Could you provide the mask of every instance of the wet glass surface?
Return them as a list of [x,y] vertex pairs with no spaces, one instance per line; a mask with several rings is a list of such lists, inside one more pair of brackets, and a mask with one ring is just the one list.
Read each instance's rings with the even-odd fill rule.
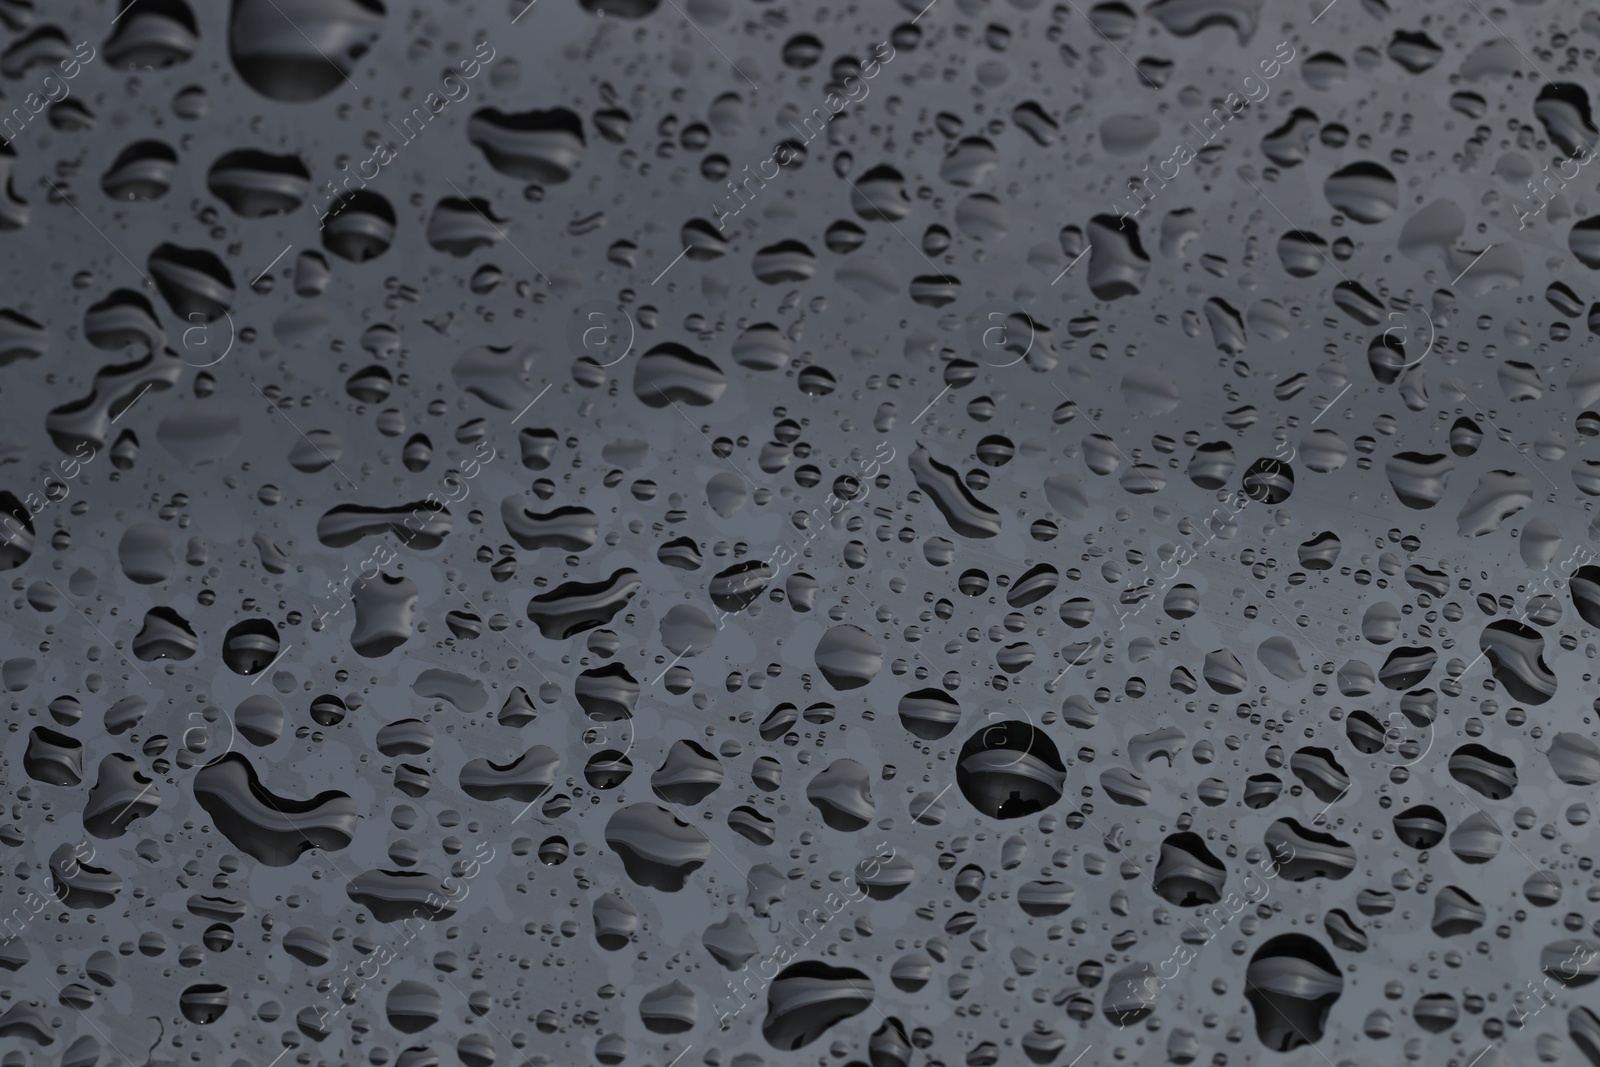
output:
[[1593,169],[1600,16],[1573,5],[1391,7],[1382,0],[804,3],[748,0],[134,0],[103,4],[1,0],[0,512],[6,726],[0,841],[0,1065],[908,1066],[1600,1064],[1600,887],[1590,826],[1599,797],[1600,498],[1600,184]]

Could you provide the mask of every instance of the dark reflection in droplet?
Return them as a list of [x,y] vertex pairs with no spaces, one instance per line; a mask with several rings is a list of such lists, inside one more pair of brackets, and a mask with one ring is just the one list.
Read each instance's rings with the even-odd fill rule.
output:
[[226,1012],[229,1004],[229,990],[224,984],[202,983],[189,986],[179,995],[179,1009],[187,1020],[199,1024],[208,1024],[216,1021]]
[[239,216],[252,219],[291,213],[300,207],[310,194],[311,186],[309,171],[299,157],[292,155],[273,155],[253,149],[242,149],[225,153],[213,163],[206,176],[207,189]]
[[581,159],[586,143],[578,114],[564,108],[507,113],[488,107],[474,113],[467,125],[467,139],[482,151],[492,169],[510,177],[549,184],[568,181]]
[[965,743],[958,757],[957,788],[976,809],[993,818],[1004,819],[1020,818],[1037,812],[1061,800],[1067,773],[1054,743],[1046,734],[1029,723],[1015,720],[1002,720],[980,730]]
[[1222,899],[1222,889],[1226,880],[1226,871],[1222,863],[1207,847],[1203,838],[1192,832],[1181,832],[1168,836],[1162,843],[1160,857],[1153,880],[1156,892],[1170,903],[1180,907],[1194,907],[1215,903]]
[[321,229],[323,246],[330,252],[352,262],[362,263],[381,255],[391,247],[396,237],[396,215],[388,200],[376,193],[364,189],[353,192],[340,193],[326,209]]
[[185,660],[193,656],[199,648],[199,639],[192,626],[172,608],[156,607],[146,613],[143,626],[133,642],[133,654],[143,661],[152,662],[163,658]]
[[266,619],[249,619],[235,624],[228,630],[223,643],[222,656],[224,663],[237,674],[249,675],[256,674],[265,669],[278,655],[281,645],[277,627]]
[[864,1011],[872,1005],[874,997],[872,980],[864,973],[851,967],[834,967],[816,961],[802,961],[779,970],[768,990],[768,1010],[762,1024],[762,1033],[770,1045],[781,1050],[795,1050],[811,1044],[833,1026]]
[[269,99],[291,103],[314,101],[345,85],[354,90],[350,77],[358,62],[376,43],[386,12],[380,0],[232,0],[227,50],[245,83]]
[[664,892],[676,892],[683,889],[689,876],[710,858],[711,842],[700,830],[679,819],[666,809],[650,803],[638,803],[616,811],[606,824],[605,841],[619,856],[629,877],[637,884]]
[[1256,1034],[1266,1048],[1279,1052],[1287,1052],[1321,1040],[1334,1005],[1343,993],[1344,979],[1331,954],[1316,940],[1303,934],[1284,934],[1268,940],[1254,953],[1246,973],[1246,996],[1255,1012]]

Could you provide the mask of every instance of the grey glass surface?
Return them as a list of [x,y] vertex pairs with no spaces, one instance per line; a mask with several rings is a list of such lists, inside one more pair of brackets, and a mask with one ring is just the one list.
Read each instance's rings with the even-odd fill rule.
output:
[[0,1065],[891,1067],[1600,1064],[1600,877],[1593,863],[1597,738],[1600,224],[1593,107],[1600,15],[1575,5],[1222,0],[801,3],[747,0],[281,0],[1,1],[0,482],[7,724],[0,843]]

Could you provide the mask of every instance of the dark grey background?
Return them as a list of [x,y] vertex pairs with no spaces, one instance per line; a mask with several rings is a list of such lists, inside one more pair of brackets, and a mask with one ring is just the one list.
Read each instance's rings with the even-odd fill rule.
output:
[[1575,6],[1201,3],[795,4],[626,0],[390,5],[364,0],[32,4],[2,3],[4,297],[0,299],[0,505],[9,510],[5,786],[0,1032],[5,1064],[868,1064],[1600,1064],[1600,888],[1590,856],[1600,569],[1592,566],[1600,406],[1591,95],[1600,18]]

